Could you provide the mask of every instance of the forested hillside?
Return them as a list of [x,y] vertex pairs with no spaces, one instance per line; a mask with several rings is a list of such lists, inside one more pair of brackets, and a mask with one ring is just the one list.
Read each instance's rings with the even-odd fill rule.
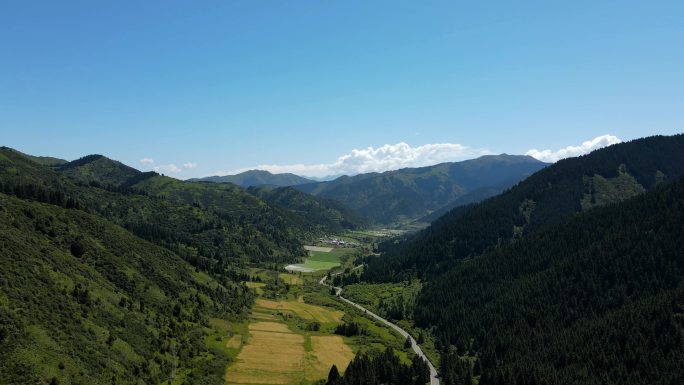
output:
[[446,205],[434,211],[427,215],[416,220],[416,222],[430,224],[455,208],[464,206],[480,202],[488,198],[498,195],[519,181],[514,182],[509,182],[493,186],[489,186],[477,189],[467,193]]
[[236,186],[228,185],[205,185],[179,181],[152,173],[142,173],[101,156],[89,156],[62,166],[65,171],[57,171],[39,164],[11,149],[3,148],[0,152],[0,188],[7,193],[68,207],[75,206],[84,208],[128,229],[137,235],[174,251],[196,266],[222,274],[228,265],[242,263],[246,261],[259,262],[293,261],[303,253],[299,238],[303,232],[287,219],[280,210],[258,199]]
[[116,161],[107,158],[101,155],[88,155],[77,160],[60,165],[57,169],[66,175],[83,182],[88,183],[93,183],[104,186],[117,187],[122,185],[132,178],[138,176],[141,172],[133,168]]
[[[684,180],[655,190],[622,203],[594,209],[478,257],[460,263],[447,273],[428,281],[417,301],[414,319],[420,327],[433,328],[442,346],[453,345],[458,355],[476,357],[472,371],[480,376],[481,385],[502,384],[682,384],[684,378]],[[442,372],[467,374],[472,368],[452,354],[442,360]],[[442,381],[446,385],[460,382]]]
[[457,208],[435,221],[430,227],[398,243],[393,241],[382,245],[383,257],[370,260],[368,268],[364,273],[364,279],[371,281],[386,281],[437,275],[447,270],[460,260],[477,256],[499,245],[508,243],[568,218],[583,210],[627,199],[663,183],[670,183],[679,179],[684,173],[684,134],[667,137],[659,136],[631,141],[595,151],[588,155],[562,160],[538,172],[502,194],[475,205]]
[[502,155],[484,156],[477,159],[418,168],[409,168],[381,173],[372,173],[341,177],[332,181],[298,185],[297,189],[316,196],[336,200],[357,211],[375,223],[386,224],[409,223],[449,204],[469,192],[486,187],[504,185],[509,186],[543,168],[546,164],[527,156]]
[[[116,384],[161,383],[180,373],[194,373],[185,383],[222,384],[223,370],[229,358],[222,353],[208,349],[203,340],[210,317],[242,318],[253,299],[249,290],[225,278],[220,283],[204,273],[198,272],[176,254],[141,239],[118,226],[65,202],[61,204],[58,192],[43,190],[24,200],[0,193],[0,323],[0,384]],[[45,192],[50,204],[32,201]]]
[[327,233],[338,233],[348,229],[352,230],[362,228],[368,225],[368,220],[354,210],[348,208],[341,203],[333,200],[316,197],[302,192],[292,187],[284,187],[276,188],[263,186],[261,187],[250,187],[247,191],[252,194],[265,201],[288,210],[301,217],[305,223]]

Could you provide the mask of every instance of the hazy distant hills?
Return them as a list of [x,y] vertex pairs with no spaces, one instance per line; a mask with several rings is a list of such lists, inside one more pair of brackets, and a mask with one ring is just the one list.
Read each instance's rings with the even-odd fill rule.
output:
[[305,184],[294,186],[299,190],[319,197],[336,200],[357,211],[375,223],[384,224],[409,223],[414,220],[425,216],[450,204],[460,198],[470,194],[470,199],[464,199],[465,204],[479,200],[497,193],[548,165],[531,157],[503,154],[494,156],[485,156],[475,159],[460,162],[446,163],[425,167],[404,169],[379,173],[362,174],[350,177],[344,176],[331,181]]
[[196,178],[190,179],[187,181],[195,182],[200,181],[204,182],[225,183],[232,183],[244,187],[260,186],[264,185],[277,186],[292,186],[314,182],[314,181],[291,173],[273,174],[267,171],[261,170],[250,170],[235,175],[219,176],[213,176],[202,178]]

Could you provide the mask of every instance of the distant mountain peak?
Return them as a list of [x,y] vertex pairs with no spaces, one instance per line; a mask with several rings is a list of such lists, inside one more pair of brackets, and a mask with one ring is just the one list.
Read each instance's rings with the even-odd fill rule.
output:
[[231,183],[244,187],[248,187],[268,185],[281,187],[305,184],[314,182],[315,181],[290,173],[274,174],[265,170],[253,169],[235,175],[217,176],[213,176],[202,178],[196,178],[190,179],[187,181],[196,182]]
[[85,182],[95,182],[106,185],[121,186],[130,179],[138,176],[142,173],[138,170],[122,163],[99,154],[92,154],[61,165],[58,168],[67,175]]

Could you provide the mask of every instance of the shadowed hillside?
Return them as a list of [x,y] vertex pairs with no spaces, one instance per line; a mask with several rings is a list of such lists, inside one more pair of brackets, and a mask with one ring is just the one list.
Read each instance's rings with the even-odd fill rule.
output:
[[[453,345],[453,351],[444,354],[442,360],[442,378],[465,378],[472,369],[455,355],[476,357],[473,368],[482,385],[503,384],[679,384],[684,380],[684,225],[684,180],[621,203],[593,209],[554,226],[548,227],[517,242],[456,265],[452,270],[428,282],[416,301],[414,318],[419,326],[433,329],[443,347]],[[443,381],[446,385],[460,382]]]
[[368,225],[368,220],[355,211],[346,207],[341,203],[333,200],[316,197],[302,192],[292,187],[285,187],[275,188],[263,186],[261,187],[250,187],[247,191],[256,196],[270,203],[286,209],[303,218],[304,222],[317,227],[322,231],[329,233],[338,233],[348,230],[353,230],[362,228]]

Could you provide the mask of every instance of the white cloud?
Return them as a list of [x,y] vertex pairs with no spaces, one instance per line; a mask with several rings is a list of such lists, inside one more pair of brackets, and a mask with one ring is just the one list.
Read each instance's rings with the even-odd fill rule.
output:
[[182,170],[180,168],[173,164],[168,164],[166,165],[155,166],[153,169],[157,172],[160,173],[180,173]]
[[548,150],[542,150],[532,149],[526,152],[526,154],[544,162],[555,162],[561,159],[583,155],[591,152],[597,149],[622,142],[618,137],[611,135],[603,135],[584,142],[578,146],[569,146],[556,151]]
[[190,162],[182,164],[184,165],[182,166],[187,169],[192,169],[197,167],[198,166],[197,163]]
[[402,142],[397,144],[386,144],[378,148],[370,147],[362,149],[354,149],[350,153],[341,156],[331,163],[311,164],[291,164],[287,165],[267,164],[243,168],[229,172],[217,172],[217,175],[228,175],[254,169],[266,170],[275,173],[292,173],[305,176],[320,177],[332,175],[352,175],[371,172],[380,172],[408,167],[420,167],[445,162],[461,160],[492,153],[484,149],[473,149],[460,144],[448,143],[429,144],[413,147],[406,143]]
[[154,163],[154,160],[150,158],[144,158],[140,160],[140,163],[144,165],[148,166]]

